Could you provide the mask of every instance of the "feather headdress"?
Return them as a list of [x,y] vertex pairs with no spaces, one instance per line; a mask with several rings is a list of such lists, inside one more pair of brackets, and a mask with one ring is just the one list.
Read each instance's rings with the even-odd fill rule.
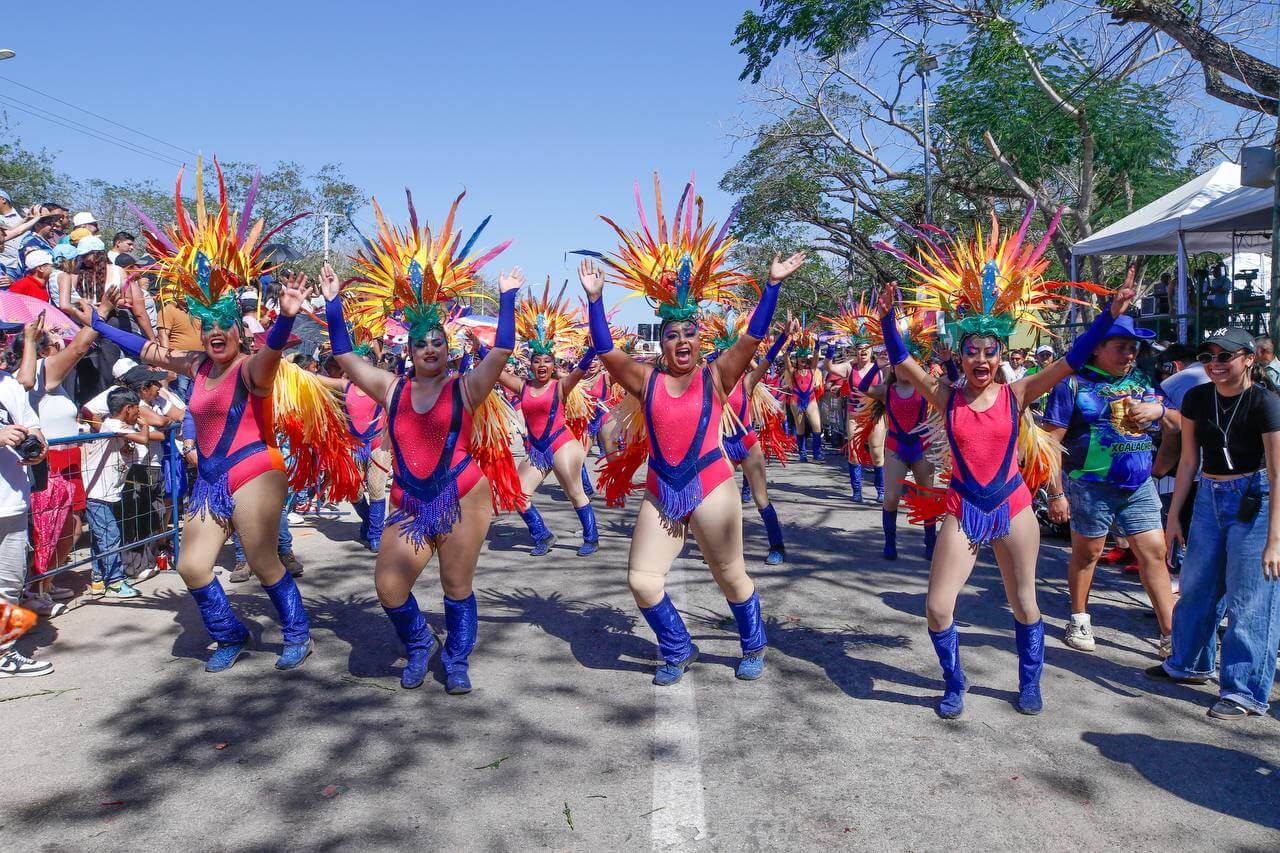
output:
[[260,177],[255,174],[243,207],[239,214],[231,211],[222,171],[215,157],[214,165],[218,183],[219,201],[216,211],[208,210],[205,196],[202,158],[198,158],[196,167],[195,212],[194,219],[187,216],[182,197],[183,167],[178,174],[175,186],[175,225],[167,230],[161,229],[149,217],[130,202],[125,203],[141,221],[149,252],[157,259],[150,269],[160,281],[159,296],[162,302],[184,301],[190,314],[204,325],[231,328],[239,323],[241,315],[237,297],[238,289],[252,285],[272,269],[262,254],[262,248],[275,233],[310,213],[304,213],[291,217],[264,236],[263,219],[251,220]]
[[732,316],[725,312],[706,312],[702,318],[703,329],[702,342],[705,350],[721,352],[732,347],[746,330],[750,317],[743,312]]
[[808,322],[806,317],[802,316],[800,333],[796,337],[793,343],[792,356],[799,358],[809,358],[813,356],[816,349],[819,329],[817,324]]
[[342,291],[345,312],[359,339],[382,338],[388,318],[402,312],[411,340],[420,340],[432,329],[444,329],[447,311],[442,313],[441,304],[456,299],[483,295],[478,288],[480,270],[510,245],[510,239],[482,254],[476,253],[476,242],[492,217],[488,215],[463,243],[461,230],[454,232],[456,213],[465,191],[455,199],[441,228],[434,233],[429,223],[419,224],[411,193],[406,189],[410,224],[404,229],[388,223],[375,198],[373,202],[378,229],[374,240],[368,239],[352,224],[362,244],[352,259],[356,274]]
[[916,229],[903,226],[921,242],[918,260],[883,242],[877,246],[905,262],[918,287],[915,305],[927,310],[942,311],[946,316],[946,334],[954,347],[967,336],[976,335],[1006,340],[1019,323],[1048,332],[1042,314],[1074,299],[1058,291],[1072,285],[1100,294],[1108,291],[1089,282],[1046,281],[1043,276],[1051,261],[1045,254],[1062,213],[1057,212],[1043,238],[1033,246],[1024,242],[1035,206],[1031,203],[1017,231],[1002,238],[999,222],[993,212],[990,230],[985,234],[976,226],[972,240],[962,234],[953,238],[933,225]]
[[561,288],[554,300],[550,296],[551,281],[548,276],[541,298],[526,293],[517,304],[515,317],[516,333],[526,344],[531,355],[552,355],[559,359],[565,357],[577,350],[581,350],[587,343],[587,330],[579,309],[570,307],[564,296],[565,286]]
[[693,179],[686,183],[669,226],[663,209],[660,179],[654,174],[656,234],[651,229],[643,207],[638,181],[634,190],[640,225],[640,229],[629,232],[608,217],[601,217],[617,234],[621,242],[612,258],[592,250],[578,250],[574,253],[599,259],[609,267],[614,282],[644,297],[654,305],[663,321],[688,320],[698,316],[701,302],[713,302],[734,306],[741,297],[737,290],[751,280],[729,264],[729,250],[735,241],[728,235],[742,204],[736,205],[724,223],[717,229],[715,223],[703,223],[703,198],[695,194]]
[[835,315],[820,315],[818,319],[827,324],[829,329],[840,336],[849,338],[853,346],[865,346],[871,344],[873,340],[882,341],[879,319],[873,307],[861,297],[857,300],[849,299]]

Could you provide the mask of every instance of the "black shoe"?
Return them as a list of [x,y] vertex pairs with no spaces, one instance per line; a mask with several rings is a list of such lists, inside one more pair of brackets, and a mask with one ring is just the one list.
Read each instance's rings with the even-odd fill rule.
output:
[[1180,684],[1195,685],[1203,685],[1209,681],[1208,676],[1179,677],[1169,674],[1162,664],[1158,664],[1144,670],[1147,676],[1157,680],[1169,681]]

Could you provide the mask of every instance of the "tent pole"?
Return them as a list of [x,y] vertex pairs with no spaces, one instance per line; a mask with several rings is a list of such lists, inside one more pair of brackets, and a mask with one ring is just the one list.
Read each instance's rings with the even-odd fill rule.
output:
[[1176,298],[1178,317],[1178,342],[1186,344],[1188,336],[1187,320],[1188,306],[1188,273],[1185,241],[1183,233],[1179,230],[1177,241],[1177,275]]
[[1280,295],[1280,117],[1278,117],[1273,145],[1273,197],[1271,247],[1270,284],[1269,293],[1270,325],[1269,332],[1274,346],[1280,347]]

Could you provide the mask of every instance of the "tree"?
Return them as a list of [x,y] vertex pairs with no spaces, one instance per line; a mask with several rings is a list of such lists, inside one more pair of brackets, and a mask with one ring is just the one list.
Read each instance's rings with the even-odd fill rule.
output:
[[32,150],[24,147],[20,138],[16,136],[6,117],[0,112],[0,187],[9,192],[15,207],[24,208],[51,200],[68,206],[71,201],[65,200],[68,188],[65,178],[55,170],[55,155],[46,149]]

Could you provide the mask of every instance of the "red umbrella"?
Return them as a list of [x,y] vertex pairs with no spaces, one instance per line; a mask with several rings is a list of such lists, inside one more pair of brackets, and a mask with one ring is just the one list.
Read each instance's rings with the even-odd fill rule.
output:
[[56,306],[36,298],[5,290],[0,292],[0,320],[26,325],[35,321],[39,314],[44,313],[44,328],[50,333],[60,334],[64,339],[69,340],[78,332],[81,326]]

